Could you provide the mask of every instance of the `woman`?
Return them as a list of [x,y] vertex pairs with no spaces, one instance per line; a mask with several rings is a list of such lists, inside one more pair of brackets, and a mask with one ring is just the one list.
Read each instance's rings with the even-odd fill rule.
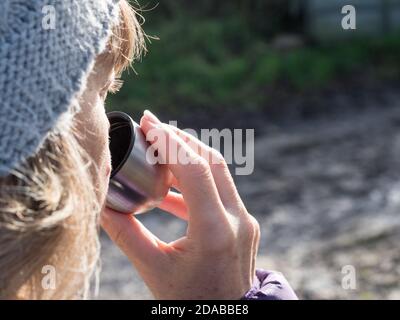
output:
[[[259,239],[259,225],[245,209],[225,163],[219,154],[183,132],[163,124],[149,111],[141,118],[141,126],[145,134],[154,129],[159,130],[175,143],[177,151],[184,150],[197,164],[168,164],[174,178],[174,185],[181,193],[170,193],[159,207],[188,221],[187,236],[172,243],[164,243],[158,239],[131,215],[123,215],[104,207],[111,167],[108,139],[109,124],[104,109],[104,102],[109,91],[116,91],[120,85],[118,78],[134,59],[139,57],[144,49],[144,35],[133,10],[125,0],[73,1],[43,1],[3,0],[0,4],[0,85],[1,93],[0,126],[0,299],[61,299],[88,298],[91,282],[98,270],[99,248],[98,225],[100,215],[103,228],[128,257],[157,299],[296,299],[295,295],[286,281],[279,273],[255,270],[255,260]],[[50,288],[43,285],[44,272],[49,266],[55,270],[56,286]],[[199,155],[209,154],[221,160],[218,164],[211,164]],[[158,152],[167,159],[169,155],[166,148],[159,147]]]

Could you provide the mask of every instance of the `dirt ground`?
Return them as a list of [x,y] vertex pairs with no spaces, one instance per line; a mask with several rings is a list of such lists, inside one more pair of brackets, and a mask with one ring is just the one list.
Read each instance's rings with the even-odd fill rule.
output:
[[[301,299],[371,299],[375,298],[390,299],[400,299],[400,213],[400,95],[395,92],[386,97],[385,108],[376,102],[361,110],[322,117],[292,125],[269,127],[256,136],[255,171],[253,175],[235,178],[240,192],[250,212],[258,218],[262,232],[258,262],[258,267],[279,270],[285,275]],[[143,299],[152,297],[126,258],[114,247],[106,236],[102,235],[102,256],[103,266],[99,299]],[[154,212],[144,215],[140,218],[150,229],[162,239],[168,241],[184,235],[185,224],[163,213]],[[342,287],[344,266],[354,266],[356,288],[348,289]]]

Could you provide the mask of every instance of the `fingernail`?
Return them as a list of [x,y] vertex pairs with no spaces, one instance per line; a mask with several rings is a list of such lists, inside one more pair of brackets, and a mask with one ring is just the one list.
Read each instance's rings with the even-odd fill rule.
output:
[[158,124],[162,122],[151,112],[152,111],[146,110],[144,112],[144,117],[148,119],[151,122],[156,123]]

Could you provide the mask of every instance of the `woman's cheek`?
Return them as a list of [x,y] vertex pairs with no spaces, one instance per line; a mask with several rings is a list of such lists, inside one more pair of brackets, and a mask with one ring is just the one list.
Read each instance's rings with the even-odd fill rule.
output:
[[111,155],[109,147],[109,122],[105,112],[104,105],[100,103],[96,117],[97,119],[97,137],[96,141],[95,146],[100,154],[97,160],[98,162],[97,164],[100,170],[98,179],[99,181],[99,187],[102,192],[102,201],[105,202],[108,190],[109,182],[112,170],[111,159]]
[[106,113],[103,100],[99,98],[100,102],[97,105],[97,113],[96,117],[98,120],[98,137],[99,141],[97,146],[102,146],[103,150],[103,154],[102,159],[106,177],[108,178],[111,174],[111,156],[109,146],[109,135],[110,125]]

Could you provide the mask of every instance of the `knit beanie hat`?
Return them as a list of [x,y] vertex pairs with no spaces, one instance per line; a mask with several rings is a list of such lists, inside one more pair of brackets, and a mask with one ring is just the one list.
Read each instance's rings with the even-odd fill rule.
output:
[[93,66],[96,56],[104,50],[112,27],[118,18],[118,0],[0,0],[0,177],[7,175],[25,160],[38,152],[47,135],[55,126],[59,118],[67,112],[72,101],[82,91],[89,72]]

